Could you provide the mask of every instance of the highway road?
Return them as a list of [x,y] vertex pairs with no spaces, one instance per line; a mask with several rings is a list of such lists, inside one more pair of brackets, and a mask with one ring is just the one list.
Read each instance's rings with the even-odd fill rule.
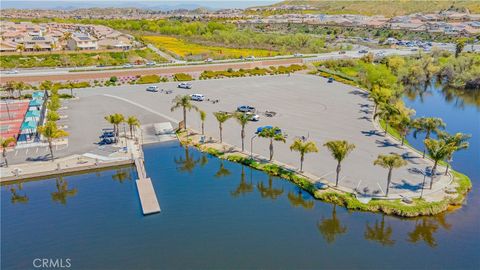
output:
[[[11,71],[1,71],[0,74],[2,81],[33,76],[41,76],[64,75],[61,77],[66,77],[70,74],[73,77],[79,77],[74,75],[85,73],[91,74],[96,73],[105,73],[111,74],[117,72],[131,71],[132,74],[141,72],[145,72],[153,70],[158,70],[162,74],[162,68],[177,68],[181,66],[185,67],[194,66],[204,70],[208,69],[215,70],[217,65],[222,65],[226,69],[230,67],[234,68],[241,63],[253,63],[261,61],[276,61],[297,59],[296,63],[305,63],[331,59],[338,59],[359,58],[365,55],[356,50],[351,50],[341,54],[337,51],[333,52],[317,54],[291,55],[276,56],[272,57],[258,58],[252,61],[235,59],[215,60],[208,63],[204,61],[196,61],[188,62],[177,60],[167,63],[157,64],[156,66],[136,65],[130,68],[115,67],[111,66],[105,67],[90,66],[84,67],[52,68],[18,69],[16,74],[11,74]],[[383,57],[391,55],[411,55],[419,52],[419,48],[413,47],[411,48],[387,49],[371,49],[368,51],[374,53],[376,57]],[[437,43],[432,46],[452,51],[456,50],[454,44],[443,44]],[[474,45],[473,49],[480,52],[480,45]],[[473,46],[467,45],[464,50],[471,51]]]

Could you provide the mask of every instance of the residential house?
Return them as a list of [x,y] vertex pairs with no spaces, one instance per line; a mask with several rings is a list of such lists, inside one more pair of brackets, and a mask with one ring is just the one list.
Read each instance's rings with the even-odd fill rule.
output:
[[67,41],[67,47],[71,50],[94,50],[98,49],[98,44],[97,39],[89,35],[81,33],[74,33],[71,38]]

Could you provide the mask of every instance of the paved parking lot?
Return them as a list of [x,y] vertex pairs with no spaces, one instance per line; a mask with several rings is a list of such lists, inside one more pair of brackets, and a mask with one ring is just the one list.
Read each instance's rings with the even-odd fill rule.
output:
[[[212,100],[219,100],[217,104],[207,101],[194,103],[207,112],[206,131],[208,136],[218,138],[218,124],[212,115],[213,111],[234,111],[238,105],[250,105],[256,107],[261,117],[261,121],[250,123],[247,127],[246,148],[250,150],[250,139],[257,127],[264,125],[280,126],[288,135],[287,144],[275,143],[275,159],[288,164],[299,166],[299,154],[289,150],[289,146],[295,137],[305,136],[314,141],[320,146],[329,140],[344,139],[356,144],[356,148],[344,162],[340,184],[353,188],[357,187],[368,192],[383,192],[385,188],[387,171],[380,167],[372,165],[378,154],[399,153],[409,161],[408,166],[394,171],[393,180],[393,192],[418,189],[425,176],[420,172],[432,164],[420,158],[384,137],[381,133],[374,129],[371,119],[372,104],[362,91],[339,83],[327,83],[324,78],[307,75],[297,74],[289,76],[284,75],[248,78],[209,80],[193,82],[193,88],[188,90],[176,88],[176,83],[167,83],[159,84],[160,89],[173,90],[172,94],[145,92],[146,85],[125,86],[110,88],[97,88],[77,90],[80,100],[72,101],[69,111],[71,124],[70,151],[79,152],[94,148],[101,128],[109,126],[102,117],[107,114],[116,112],[138,116],[143,124],[159,122],[181,120],[182,116],[181,110],[170,112],[171,102],[175,95],[199,93]],[[321,146],[320,153],[306,155],[304,170],[333,181],[336,164],[325,147]],[[239,126],[233,118],[224,125],[224,142],[241,146]],[[260,138],[254,138],[253,151],[264,156],[268,156],[268,140]],[[200,130],[200,120],[197,112],[192,111],[188,113],[188,123],[191,128]],[[265,111],[276,111],[277,116],[269,118],[261,115]]]

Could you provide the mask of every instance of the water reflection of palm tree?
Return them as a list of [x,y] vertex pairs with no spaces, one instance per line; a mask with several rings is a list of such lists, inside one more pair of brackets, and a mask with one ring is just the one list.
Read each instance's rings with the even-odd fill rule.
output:
[[321,222],[317,223],[317,227],[320,232],[324,238],[329,244],[334,242],[337,235],[338,235],[346,233],[347,229],[346,227],[342,226],[339,220],[337,219],[336,214],[336,205],[333,205],[333,209],[331,218],[327,219],[323,217]]
[[52,200],[60,203],[64,205],[66,205],[67,199],[68,197],[72,197],[76,195],[77,194],[77,190],[76,188],[70,189],[68,189],[68,183],[61,176],[56,178],[56,187],[57,191],[51,193]]
[[224,162],[223,160],[220,160],[220,165],[219,169],[215,174],[214,176],[218,178],[224,177],[230,175],[231,173],[226,167],[225,169]]
[[181,172],[185,172],[192,173],[193,170],[198,162],[198,160],[194,160],[192,156],[190,155],[188,146],[186,146],[185,148],[184,146],[185,153],[185,157],[175,158],[174,162],[178,165],[177,170]]
[[254,188],[252,182],[248,183],[246,181],[244,165],[242,165],[241,177],[240,182],[236,189],[233,191],[231,191],[231,194],[233,197],[237,197],[253,191]]
[[445,214],[440,214],[433,217],[424,217],[416,220],[414,230],[408,234],[408,242],[416,243],[422,240],[431,247],[436,247],[437,245],[436,238],[435,240],[434,234],[440,226],[446,230],[450,230],[451,224],[447,223],[445,219]]
[[306,209],[312,209],[314,205],[314,204],[313,200],[305,200],[302,193],[302,189],[298,188],[297,187],[298,192],[289,192],[288,195],[287,195],[290,202],[294,207],[302,207]]
[[282,189],[277,189],[273,188],[272,184],[273,178],[270,174],[269,176],[268,181],[268,187],[263,184],[263,182],[260,182],[257,184],[257,188],[262,198],[269,198],[273,200],[274,200],[278,197],[283,194],[284,191],[282,187]]
[[198,161],[200,166],[200,167],[204,167],[208,162],[208,158],[206,154],[204,153],[202,153],[202,155]]
[[116,172],[113,176],[112,174],[112,179],[121,183],[125,182],[126,180],[131,181],[132,179],[130,168],[123,168],[116,170]]
[[18,203],[27,203],[29,199],[25,192],[24,195],[19,195],[16,190],[23,190],[22,183],[18,183],[17,186],[17,189],[15,188],[16,187],[11,187],[10,190],[12,194],[11,201],[13,204]]
[[394,245],[395,241],[391,239],[391,238],[393,231],[391,226],[386,226],[384,221],[385,215],[382,215],[382,218],[380,222],[377,220],[375,221],[375,225],[371,228],[367,221],[366,228],[366,230],[364,234],[365,239],[379,242],[381,245],[385,246],[389,246]]

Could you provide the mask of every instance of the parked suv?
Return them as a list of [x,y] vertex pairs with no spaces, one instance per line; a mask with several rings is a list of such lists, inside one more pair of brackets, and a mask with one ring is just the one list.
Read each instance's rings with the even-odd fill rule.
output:
[[247,112],[255,112],[255,108],[251,106],[246,105],[242,105],[242,106],[237,107],[237,111],[246,113]]
[[204,95],[200,94],[192,94],[191,96],[191,100],[198,101],[203,101],[204,99]]
[[192,88],[192,84],[191,83],[187,83],[183,82],[179,84],[178,83],[178,88],[190,89]]
[[146,91],[154,92],[158,92],[158,86],[148,86],[146,89]]

